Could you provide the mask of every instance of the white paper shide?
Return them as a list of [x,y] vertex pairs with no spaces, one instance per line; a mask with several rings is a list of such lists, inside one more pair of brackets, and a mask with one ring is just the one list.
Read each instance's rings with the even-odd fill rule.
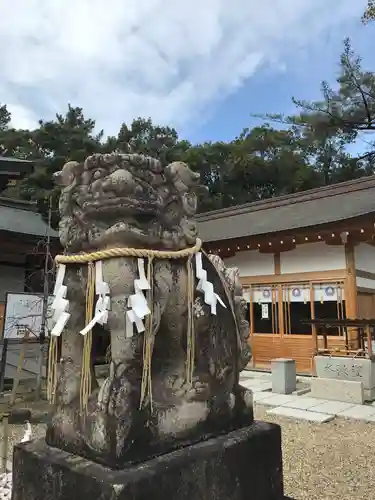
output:
[[110,290],[109,286],[103,279],[103,274],[102,261],[97,261],[95,264],[95,289],[97,298],[95,306],[94,317],[84,329],[79,332],[83,335],[85,335],[97,324],[103,325],[107,323],[108,319],[108,311],[110,307]]
[[204,301],[211,309],[211,314],[216,316],[217,312],[217,303],[219,303],[222,307],[226,308],[226,306],[218,294],[215,293],[213,285],[207,278],[207,271],[203,269],[202,262],[202,253],[198,252],[196,255],[196,278],[199,280],[197,286],[197,291],[202,292],[204,297]]
[[51,335],[54,336],[60,336],[68,321],[70,317],[70,315],[68,311],[69,307],[69,302],[66,298],[67,292],[67,286],[63,284],[65,276],[66,267],[64,264],[60,264],[57,270],[56,280],[53,295],[54,295],[54,299],[52,303],[51,308],[53,312],[53,317],[54,327],[52,328]]
[[151,313],[144,291],[150,290],[150,285],[145,274],[145,264],[143,258],[138,258],[138,270],[139,278],[134,281],[134,294],[129,297],[127,305],[129,309],[126,314],[126,338],[132,338],[134,331],[134,323],[139,334],[145,331],[144,318]]

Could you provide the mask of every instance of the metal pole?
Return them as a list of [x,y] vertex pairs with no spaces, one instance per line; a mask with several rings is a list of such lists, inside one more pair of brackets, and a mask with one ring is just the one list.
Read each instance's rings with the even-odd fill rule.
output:
[[3,342],[2,349],[2,353],[0,365],[0,394],[2,395],[4,392],[5,372],[6,370],[6,362],[8,346],[8,339],[4,337]]
[[37,376],[36,393],[36,400],[39,400],[41,395],[42,379],[44,360],[44,352],[46,332],[49,292],[49,270],[50,248],[51,239],[50,235],[52,216],[52,195],[49,198],[48,223],[48,229],[44,265],[43,288],[43,299],[42,316],[40,337],[39,371]]

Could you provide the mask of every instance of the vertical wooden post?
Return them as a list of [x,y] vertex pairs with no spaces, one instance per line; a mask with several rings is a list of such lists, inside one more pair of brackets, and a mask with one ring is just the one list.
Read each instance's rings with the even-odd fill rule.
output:
[[281,257],[279,252],[274,254],[274,274],[276,275],[280,275],[281,273]]
[[367,353],[369,358],[372,359],[373,352],[372,351],[372,341],[371,328],[368,324],[366,327],[367,345]]
[[[276,331],[280,334],[278,335],[283,335],[284,331],[284,323],[283,300],[283,296],[282,285],[278,284],[276,288],[277,292],[277,305],[278,303],[277,312],[278,312],[277,317],[277,326]],[[281,275],[281,259],[280,252],[274,253],[274,275]]]
[[250,285],[249,289],[250,297],[249,303],[250,317],[250,336],[249,341],[252,353],[252,357],[250,362],[252,367],[254,368],[256,364],[256,354],[254,351],[254,314],[253,293],[253,289],[251,285]]
[[[347,276],[345,283],[345,293],[346,315],[348,319],[355,319],[357,316],[357,295],[356,274],[355,251],[354,245],[352,241],[348,241],[345,245],[345,253]],[[348,331],[348,343],[350,349],[358,349],[360,345],[352,345],[356,343],[356,334],[355,329],[351,328]]]
[[[313,375],[316,375],[316,368],[314,360],[316,355],[318,354],[319,348],[318,339],[318,335],[316,325],[312,325],[311,329],[313,341],[314,351],[313,355],[311,359],[311,370]],[[314,287],[310,280],[310,309],[311,319],[314,320],[315,318],[314,289]]]

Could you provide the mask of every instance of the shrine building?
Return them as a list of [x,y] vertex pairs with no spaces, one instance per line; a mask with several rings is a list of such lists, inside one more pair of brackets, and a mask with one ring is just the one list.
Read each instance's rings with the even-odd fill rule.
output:
[[0,335],[3,335],[4,312],[7,293],[43,293],[43,268],[45,259],[43,241],[49,232],[52,239],[53,249],[56,253],[58,246],[58,234],[49,228],[37,210],[36,204],[32,202],[11,199],[1,196],[2,192],[9,186],[13,186],[24,177],[32,173],[34,168],[33,162],[16,158],[0,156],[0,235],[1,239],[0,248]]
[[353,355],[360,347],[357,333],[354,328],[328,325],[323,334],[315,325],[307,322],[318,319],[340,320],[366,318],[375,318],[375,175],[360,179],[293,194],[201,214],[197,218],[205,250],[220,255],[228,266],[238,266],[244,289],[244,296],[248,303],[248,318],[250,322],[250,339],[253,355],[251,367],[258,369],[270,369],[271,360],[282,357],[295,359],[298,373],[314,373],[314,357],[318,351],[338,355]]

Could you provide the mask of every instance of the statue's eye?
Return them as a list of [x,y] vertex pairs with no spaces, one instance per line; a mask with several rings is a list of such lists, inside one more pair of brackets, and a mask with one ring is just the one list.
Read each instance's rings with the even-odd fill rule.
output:
[[95,180],[101,178],[105,176],[107,172],[106,171],[106,170],[102,168],[99,168],[95,170],[93,174],[93,177]]

